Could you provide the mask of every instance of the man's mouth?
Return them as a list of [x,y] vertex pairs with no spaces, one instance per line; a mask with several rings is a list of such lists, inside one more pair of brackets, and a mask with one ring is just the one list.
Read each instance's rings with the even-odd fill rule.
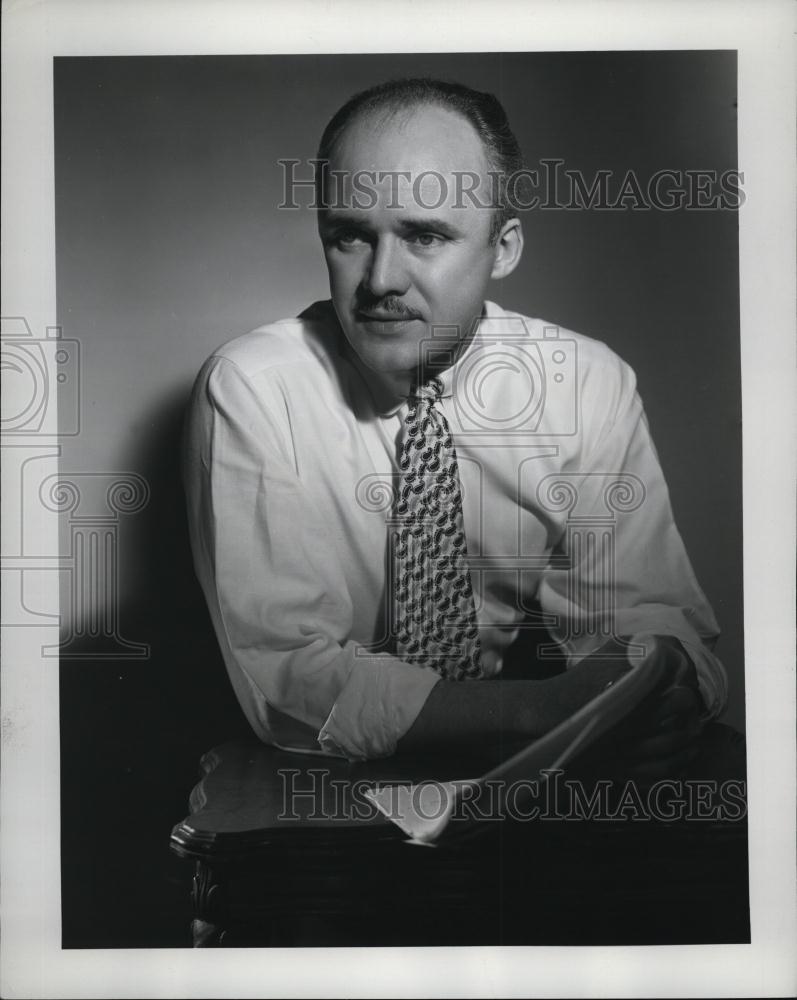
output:
[[411,312],[399,313],[385,310],[375,309],[359,309],[357,313],[358,318],[367,322],[376,322],[395,323],[406,322],[418,319],[417,314]]

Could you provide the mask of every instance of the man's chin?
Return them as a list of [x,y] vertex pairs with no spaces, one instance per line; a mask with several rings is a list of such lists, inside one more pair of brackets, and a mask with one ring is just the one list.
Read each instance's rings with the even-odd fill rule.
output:
[[[400,335],[398,331],[376,334],[366,331],[358,330],[356,335],[349,338],[349,344],[364,365],[371,370],[383,374],[398,374],[417,370],[421,358],[422,349],[419,336],[413,336],[411,342],[400,343]],[[412,326],[418,326],[417,322]]]
[[363,365],[369,370],[382,375],[398,375],[415,373],[418,366],[418,358],[417,353],[412,354],[409,358],[401,353],[396,353],[388,351],[374,351],[357,351],[358,356]]

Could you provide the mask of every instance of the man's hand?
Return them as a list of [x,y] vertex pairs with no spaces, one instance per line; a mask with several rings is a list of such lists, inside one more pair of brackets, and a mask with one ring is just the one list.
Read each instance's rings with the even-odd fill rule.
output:
[[645,778],[659,778],[676,774],[693,759],[697,751],[696,740],[702,730],[701,714],[704,707],[700,694],[694,666],[678,641],[670,636],[657,636],[652,657],[664,664],[664,675],[661,683],[629,721],[617,730],[615,748],[631,776]]

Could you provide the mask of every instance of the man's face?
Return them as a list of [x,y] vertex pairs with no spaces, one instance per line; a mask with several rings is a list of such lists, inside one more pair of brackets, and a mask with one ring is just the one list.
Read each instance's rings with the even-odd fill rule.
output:
[[[475,180],[456,180],[454,172],[475,174],[482,180],[474,192],[480,204],[490,205],[489,165],[481,140],[468,121],[447,109],[431,106],[392,116],[382,123],[367,118],[355,120],[342,135],[329,162],[329,171],[340,171],[348,183],[326,201],[331,207],[319,212],[319,230],[323,243],[334,307],[349,344],[367,367],[379,373],[412,373],[419,363],[421,342],[432,335],[432,326],[456,327],[460,339],[468,336],[482,311],[487,286],[502,251],[502,241],[490,245],[491,208],[478,207],[462,189],[474,186]],[[351,178],[360,175],[368,192],[358,196],[362,207],[353,206]],[[389,173],[380,180],[373,173]]]

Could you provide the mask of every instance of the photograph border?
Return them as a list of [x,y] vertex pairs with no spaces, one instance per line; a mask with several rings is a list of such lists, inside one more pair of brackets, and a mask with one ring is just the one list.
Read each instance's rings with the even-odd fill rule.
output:
[[[459,3],[452,23],[452,6],[439,1],[390,3],[395,22],[378,40],[363,2],[225,3],[52,0],[43,3],[11,2],[3,8],[3,316],[24,316],[34,333],[56,324],[52,60],[56,55],[237,54],[379,51],[560,51],[630,49],[736,49],[739,75],[739,168],[744,174],[745,205],[740,211],[740,292],[744,478],[745,651],[749,786],[751,945],[584,948],[470,948],[436,949],[317,949],[312,963],[301,962],[301,950],[196,951],[181,949],[61,950],[58,661],[41,655],[42,646],[57,642],[56,626],[3,629],[3,755],[0,794],[2,883],[2,995],[10,997],[378,995],[691,996],[789,995],[795,987],[795,783],[794,612],[795,380],[794,9],[781,0],[710,0],[682,5],[652,2]],[[19,500],[6,489],[18,456],[3,446],[3,532],[13,531],[22,513]],[[26,528],[57,552],[58,519],[54,511],[25,511]],[[57,569],[40,570],[36,607],[58,608]],[[57,472],[57,438],[42,443],[42,471]]]

